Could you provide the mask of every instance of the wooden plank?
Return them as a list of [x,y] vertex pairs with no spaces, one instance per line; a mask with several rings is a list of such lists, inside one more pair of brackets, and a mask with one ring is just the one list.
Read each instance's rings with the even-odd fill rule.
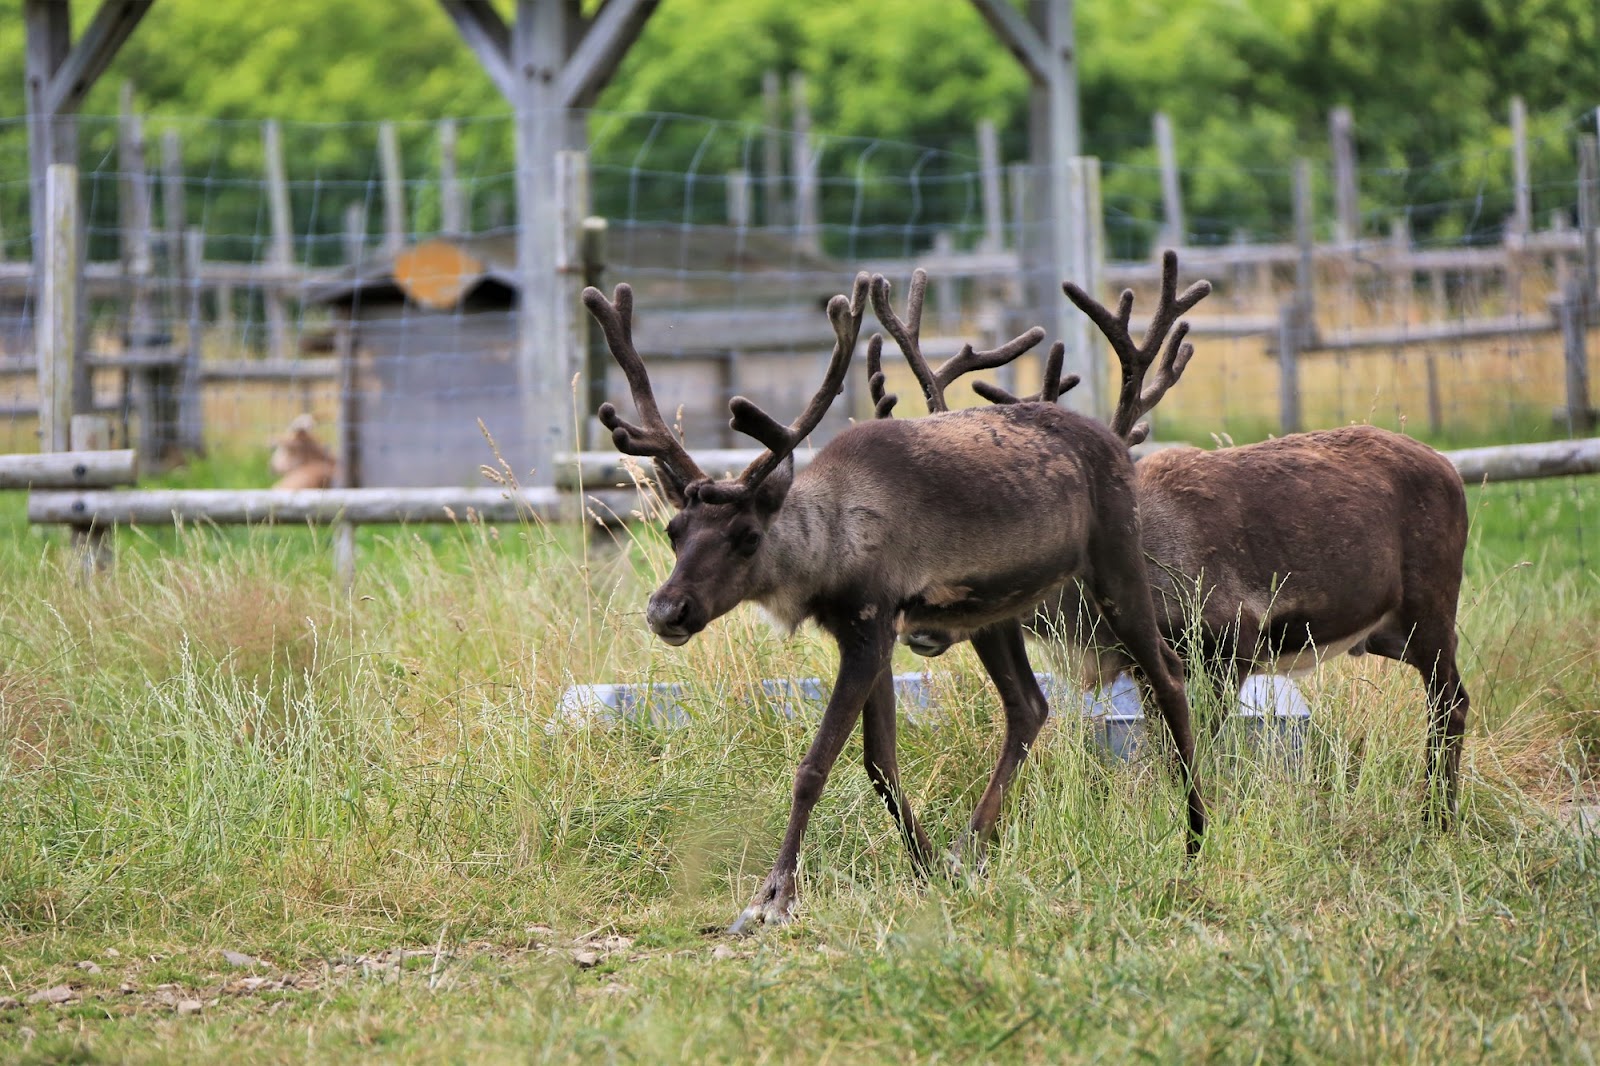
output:
[[640,508],[639,493],[630,490],[574,495],[546,486],[511,492],[502,488],[440,489],[357,488],[317,490],[126,490],[44,491],[29,494],[28,521],[38,524],[153,525],[181,522],[223,525],[351,523],[355,525],[446,523],[466,522],[475,518],[494,523],[576,519],[581,506],[626,515]]
[[136,452],[130,449],[117,450],[71,450],[51,453],[8,455],[0,455],[0,490],[99,488],[132,485],[137,481]]
[[1550,477],[1600,474],[1600,437],[1571,440],[1498,446],[1443,452],[1468,484],[1536,479]]
[[1352,351],[1366,349],[1398,348],[1407,346],[1519,337],[1554,332],[1558,327],[1556,321],[1547,316],[1512,315],[1473,319],[1460,319],[1395,326],[1358,327],[1337,332],[1317,333],[1300,349],[1307,353]]
[[52,164],[48,170],[46,188],[45,273],[42,282],[36,331],[38,384],[40,400],[39,427],[41,451],[57,452],[69,450],[70,421],[74,408],[74,369],[78,343],[77,270],[80,241],[77,167],[70,164]]

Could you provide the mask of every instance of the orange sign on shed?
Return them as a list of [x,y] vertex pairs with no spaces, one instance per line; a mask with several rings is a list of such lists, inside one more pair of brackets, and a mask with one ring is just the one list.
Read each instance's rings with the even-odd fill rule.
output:
[[454,307],[482,274],[485,264],[455,243],[443,240],[429,240],[407,249],[394,257],[393,272],[394,280],[412,301],[432,311]]

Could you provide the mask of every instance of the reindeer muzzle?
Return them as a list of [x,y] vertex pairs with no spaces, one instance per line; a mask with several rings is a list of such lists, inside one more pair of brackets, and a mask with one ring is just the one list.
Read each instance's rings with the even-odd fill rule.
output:
[[691,597],[659,590],[648,601],[646,612],[646,621],[653,633],[664,642],[675,647],[686,643],[703,628],[705,623],[702,611],[698,610]]

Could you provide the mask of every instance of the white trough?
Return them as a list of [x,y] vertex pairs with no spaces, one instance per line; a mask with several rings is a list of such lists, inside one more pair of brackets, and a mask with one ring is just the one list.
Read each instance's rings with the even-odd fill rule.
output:
[[[547,731],[624,724],[660,729],[682,728],[692,721],[695,710],[681,701],[687,687],[680,683],[582,684],[565,688]],[[1290,758],[1298,758],[1310,716],[1310,707],[1292,678],[1252,674],[1244,683],[1228,726],[1244,746],[1276,748]],[[1038,673],[1037,678],[1052,707],[1062,708],[1079,701],[1095,742],[1112,756],[1125,761],[1137,758],[1145,748],[1147,727],[1134,681],[1120,673],[1111,686],[1087,692],[1060,682],[1049,673]],[[827,682],[814,678],[764,680],[759,684],[772,711],[788,719],[819,712],[831,690]],[[912,724],[935,725],[939,709],[932,673],[906,673],[893,676],[897,709]],[[712,690],[710,697],[720,705],[729,694]]]

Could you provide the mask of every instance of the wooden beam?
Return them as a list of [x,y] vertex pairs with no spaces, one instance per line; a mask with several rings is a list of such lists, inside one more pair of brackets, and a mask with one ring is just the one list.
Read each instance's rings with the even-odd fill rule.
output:
[[136,453],[132,450],[96,451],[69,451],[41,454],[0,455],[0,489],[8,490],[47,489],[72,489],[110,487],[135,484],[137,476]]
[[51,116],[77,112],[87,94],[151,7],[154,0],[104,0],[89,25],[53,75],[42,102]]
[[609,81],[658,5],[660,0],[606,0],[563,67],[557,86],[557,100],[567,108],[588,108]]
[[1047,45],[1022,13],[1007,0],[972,0],[975,7],[1005,47],[1013,54],[1036,83],[1048,82],[1050,62]]
[[1442,453],[1453,464],[1467,484],[1535,479],[1549,477],[1600,474],[1600,438],[1582,439],[1467,449]]
[[[30,523],[84,525],[206,523],[219,525],[284,524],[400,524],[469,522],[474,519],[497,523],[578,518],[580,497],[551,488],[528,488],[513,492],[502,488],[489,487],[470,489],[418,489],[376,488],[285,490],[104,490],[32,492],[27,503]],[[641,505],[636,490],[588,494],[581,498],[582,506],[626,515]]]
[[442,0],[443,7],[454,23],[463,40],[478,58],[480,64],[504,97],[513,103],[515,99],[515,85],[511,63],[511,31],[489,0]]

